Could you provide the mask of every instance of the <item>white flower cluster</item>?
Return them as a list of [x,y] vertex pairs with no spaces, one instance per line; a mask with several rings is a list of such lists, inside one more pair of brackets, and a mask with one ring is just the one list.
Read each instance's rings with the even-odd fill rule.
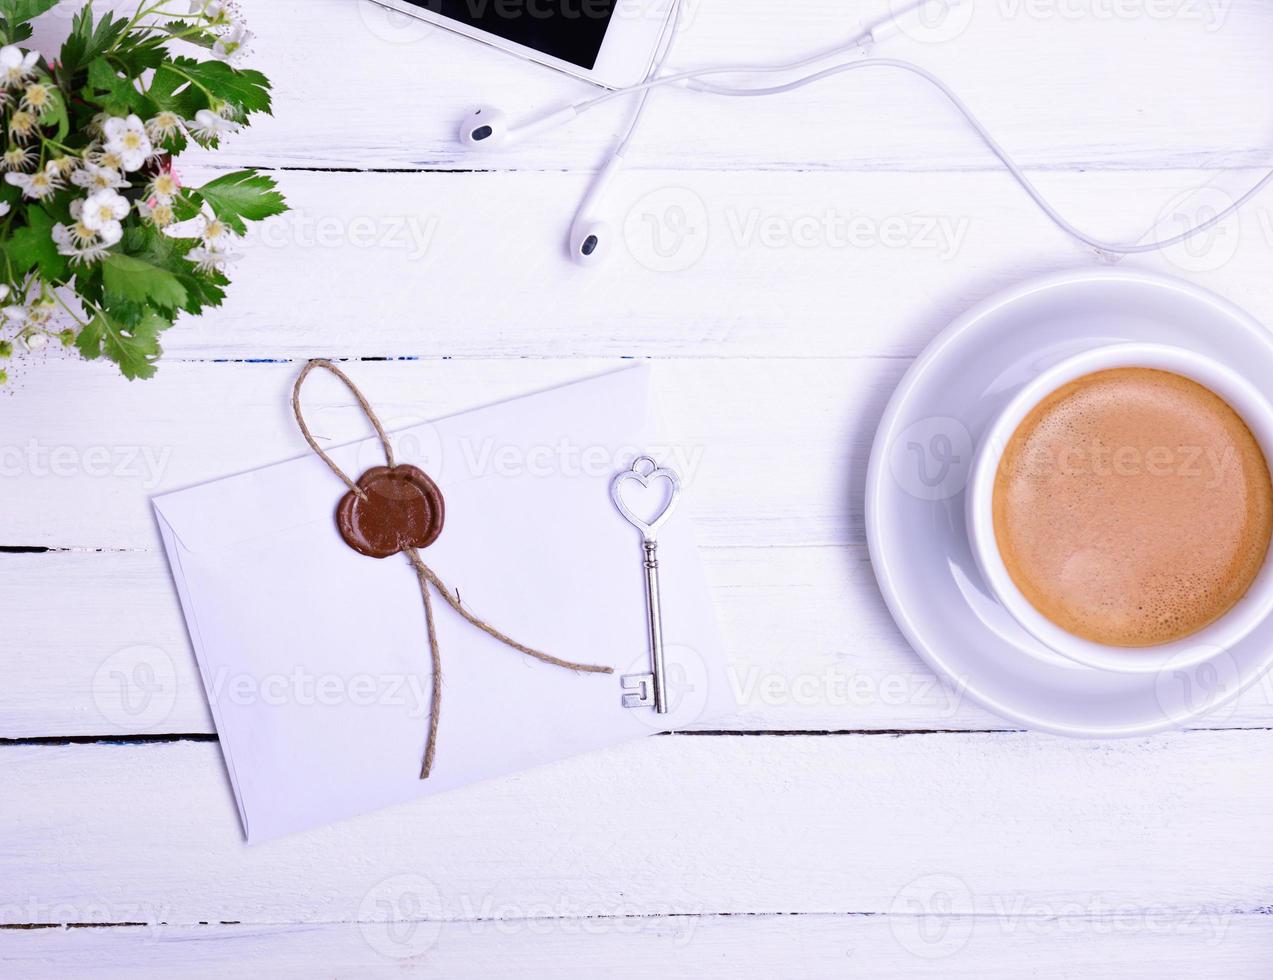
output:
[[7,133],[13,144],[12,150],[2,158],[5,164],[15,160],[27,165],[34,159],[34,151],[27,146],[39,133],[39,122],[42,115],[53,106],[56,91],[53,87],[34,80],[38,72],[38,52],[25,52],[16,45],[0,46],[0,108],[14,107],[7,122]]
[[240,255],[231,250],[239,239],[223,222],[212,215],[204,214],[197,218],[195,231],[202,243],[187,253],[186,258],[195,263],[199,271],[206,273],[223,271],[226,265],[239,259]]
[[[132,175],[146,168],[152,175],[135,204],[141,219],[173,238],[199,238],[199,244],[186,255],[204,273],[219,271],[238,257],[230,251],[237,238],[210,210],[178,226],[176,210],[183,186],[173,169],[154,167],[167,151],[163,145],[185,135],[205,146],[238,129],[237,110],[226,103],[197,111],[191,120],[167,109],[152,117],[97,115],[89,128],[95,140],[79,154],[69,151],[45,137],[40,124],[60,96],[57,87],[41,74],[39,53],[8,44],[0,48],[0,106],[8,120],[0,135],[8,138],[0,155],[0,170],[6,182],[21,189],[24,199],[42,202],[71,184],[85,193],[70,204],[71,224],[54,224],[51,234],[59,252],[78,265],[98,261],[124,237],[124,222],[134,206],[121,192],[138,185]],[[59,300],[47,284],[33,274],[11,304],[0,306],[0,324],[17,329],[17,339],[33,350],[45,345],[50,335],[56,335]],[[236,5],[228,0],[189,0],[189,13],[212,38],[212,57],[234,64],[245,54],[253,36],[243,24]],[[0,304],[11,298],[12,288],[0,282]],[[11,204],[0,201],[0,220],[12,212]],[[0,341],[0,356],[7,356],[6,341]]]
[[[20,303],[0,307],[0,321],[9,326],[16,327],[19,332],[19,339],[29,350],[37,350],[47,345],[49,333],[57,328],[54,319],[59,304],[43,284],[34,279],[27,282],[26,295]],[[9,297],[10,290],[8,286],[0,284],[0,302]]]
[[247,29],[238,15],[237,8],[226,0],[190,0],[190,13],[201,16],[207,20],[209,28],[218,31],[218,36],[212,47],[212,56],[233,64],[246,53],[247,47],[254,35]]

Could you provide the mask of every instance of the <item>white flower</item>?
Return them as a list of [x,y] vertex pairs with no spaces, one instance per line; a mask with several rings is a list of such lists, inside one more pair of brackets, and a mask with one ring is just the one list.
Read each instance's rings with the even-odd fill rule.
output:
[[17,145],[13,145],[0,158],[0,171],[21,171],[27,169],[36,159],[34,148]]
[[202,240],[203,247],[210,251],[220,253],[226,252],[236,242],[237,238],[230,230],[226,224],[218,219],[204,215],[202,219],[202,226],[199,232],[199,236]]
[[[0,218],[5,216],[11,211],[11,205],[7,202],[0,202]],[[0,294],[0,301],[4,298],[4,294]]]
[[37,83],[33,83],[27,86],[21,102],[22,107],[30,111],[38,116],[51,106],[54,97],[52,89],[45,85]]
[[160,112],[153,118],[146,122],[146,130],[153,142],[160,142],[172,138],[180,133],[182,126],[182,120],[177,114],[171,111],[165,110]]
[[5,284],[0,284],[0,302],[7,298],[10,292],[10,287]]
[[16,140],[23,142],[31,139],[36,135],[38,127],[38,119],[32,112],[21,110],[12,113],[9,120],[8,129],[10,136]]
[[122,172],[124,168],[124,162],[122,156],[118,153],[92,146],[86,153],[85,158],[90,162],[106,169]]
[[105,223],[98,232],[98,234],[104,245],[109,246],[117,244],[122,238],[123,234],[121,222],[116,221]]
[[107,189],[113,190],[129,186],[129,181],[116,170],[88,162],[83,168],[73,173],[70,179],[74,185],[92,191],[97,191]]
[[[6,321],[17,325],[20,330],[42,327],[51,321],[57,310],[56,301],[49,296],[42,296],[39,280],[29,280],[25,290],[28,297],[23,303],[6,306],[0,312],[0,316]],[[31,292],[35,292],[34,298],[30,298]]]
[[105,121],[103,128],[106,139],[105,148],[107,153],[118,157],[124,171],[134,171],[141,168],[153,152],[153,147],[142,120],[134,114],[127,117],[113,117]]
[[197,270],[204,273],[221,272],[228,263],[237,260],[238,256],[230,253],[212,250],[201,246],[193,249],[187,254],[187,258],[195,263]]
[[55,224],[51,234],[59,253],[70,258],[73,264],[88,264],[100,260],[107,252],[109,246],[115,244],[123,234],[118,222],[112,222],[105,226],[101,233],[87,227],[82,220],[73,225]]
[[29,175],[20,173],[6,173],[5,178],[6,182],[21,188],[25,197],[38,200],[48,197],[64,186],[62,179],[56,167],[50,163],[44,170]]
[[56,170],[59,176],[65,178],[72,175],[78,170],[82,163],[80,159],[76,157],[67,155],[55,158],[48,163],[49,169]]
[[151,182],[147,189],[147,195],[154,198],[158,203],[169,204],[181,193],[181,184],[174,172],[170,169],[160,171]]
[[191,0],[189,9],[191,14],[201,15],[214,24],[225,22],[229,19],[229,9],[225,0]]
[[158,228],[163,229],[171,228],[176,220],[176,215],[171,203],[157,201],[153,205],[145,201],[138,201],[138,210],[143,219]]
[[238,128],[237,124],[208,109],[204,109],[197,112],[194,120],[185,121],[187,126],[196,138],[210,140],[218,138],[222,135],[235,132]]
[[39,56],[38,52],[34,51],[23,53],[21,49],[15,45],[10,45],[0,48],[0,84],[10,88],[19,86],[34,75],[36,66]]
[[230,63],[238,61],[246,51],[246,47],[252,39],[254,35],[239,23],[223,36],[215,41],[212,50],[213,56]]
[[47,334],[41,333],[34,333],[21,338],[29,351],[34,352],[42,349],[47,345],[48,339]]
[[106,226],[119,223],[129,213],[130,203],[113,189],[102,189],[91,194],[83,204],[79,220],[86,226],[96,232],[102,232]]

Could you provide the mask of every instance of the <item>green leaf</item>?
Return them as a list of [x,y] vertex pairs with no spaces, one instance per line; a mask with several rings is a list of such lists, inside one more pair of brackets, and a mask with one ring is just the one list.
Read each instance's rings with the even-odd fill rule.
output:
[[60,0],[0,0],[0,14],[9,24],[14,26],[31,20],[54,7]]
[[14,276],[19,281],[34,267],[46,281],[63,281],[68,273],[67,259],[59,254],[51,234],[54,220],[43,207],[32,205],[27,208],[28,225],[13,232],[8,242],[3,246],[6,257],[11,262]]
[[88,85],[90,89],[105,94],[101,100],[108,111],[117,114],[132,112],[148,117],[154,114],[154,103],[136,88],[132,78],[121,76],[105,57],[95,59],[90,63],[88,71]]
[[181,42],[211,50],[218,39],[217,35],[207,31],[199,31],[193,34],[191,24],[181,21],[170,21],[162,24],[162,29],[173,35],[179,35]]
[[96,359],[101,356],[102,341],[106,330],[104,317],[99,314],[81,329],[75,339],[75,345],[83,357],[90,360]]
[[187,253],[198,243],[194,240],[170,238],[148,225],[138,225],[127,228],[123,242],[126,253],[163,269],[175,276],[186,291],[187,297],[181,309],[197,316],[207,307],[220,306],[224,299],[229,281],[223,274],[216,272],[200,273],[187,258]]
[[[218,60],[198,61],[180,56],[161,66],[156,73],[155,84],[160,83],[163,74],[174,75],[205,89],[215,98],[233,104],[245,114],[271,111],[270,83],[265,74],[252,70],[240,70]],[[166,78],[162,83],[163,89],[171,88],[174,83]]]
[[125,325],[105,311],[99,311],[75,338],[75,346],[86,359],[95,359],[104,354],[118,364],[123,374],[130,380],[151,378],[155,373],[157,361],[162,352],[158,339],[159,333],[171,326],[171,322],[152,310],[143,311],[137,322]]
[[216,179],[195,190],[213,210],[217,217],[239,235],[246,234],[245,220],[258,221],[285,212],[288,207],[274,180],[255,171],[248,170],[230,173]]
[[63,70],[68,78],[106,52],[125,31],[128,21],[125,17],[115,17],[109,12],[104,13],[101,20],[94,26],[91,4],[85,4],[74,17],[71,32],[63,46],[61,56]]
[[180,309],[187,302],[187,292],[177,277],[170,272],[143,259],[111,252],[101,262],[106,293],[127,301],[157,306],[169,311]]

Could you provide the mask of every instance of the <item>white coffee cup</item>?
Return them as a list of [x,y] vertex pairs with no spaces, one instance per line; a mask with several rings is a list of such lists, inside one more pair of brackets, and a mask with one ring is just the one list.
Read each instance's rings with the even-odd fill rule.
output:
[[1055,652],[1090,667],[1121,672],[1154,672],[1183,669],[1211,658],[1242,640],[1273,610],[1273,561],[1269,556],[1246,594],[1221,618],[1193,634],[1171,642],[1145,647],[1120,647],[1093,642],[1066,631],[1039,612],[1012,580],[996,542],[993,517],[993,491],[999,464],[1009,440],[1030,411],[1048,395],[1077,378],[1106,369],[1141,367],[1168,371],[1196,381],[1224,399],[1246,423],[1268,460],[1273,460],[1273,407],[1250,383],[1229,368],[1186,349],[1163,345],[1127,343],[1098,347],[1066,359],[1043,371],[1012,397],[987,428],[976,451],[967,488],[967,524],[972,551],[982,576],[995,597],[1025,630]]

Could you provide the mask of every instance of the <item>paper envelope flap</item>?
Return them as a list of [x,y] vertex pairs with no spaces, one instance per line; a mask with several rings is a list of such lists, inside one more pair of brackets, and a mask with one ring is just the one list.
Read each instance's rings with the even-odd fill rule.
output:
[[[389,432],[397,463],[419,465],[443,490],[481,478],[522,470],[539,471],[547,477],[570,467],[613,466],[613,434],[627,430],[635,437],[653,424],[649,369],[642,364],[536,394],[534,416],[508,408],[523,399],[512,399]],[[191,553],[217,552],[293,528],[329,522],[344,491],[340,482],[318,456],[308,452],[293,459],[153,498],[152,503],[182,548]],[[323,449],[354,480],[368,468],[385,463],[381,441],[374,436]],[[565,443],[545,437],[554,432],[575,434]],[[605,391],[606,412],[596,412],[598,392]],[[634,444],[624,448],[630,456],[647,450]],[[298,430],[297,448],[305,446]]]

